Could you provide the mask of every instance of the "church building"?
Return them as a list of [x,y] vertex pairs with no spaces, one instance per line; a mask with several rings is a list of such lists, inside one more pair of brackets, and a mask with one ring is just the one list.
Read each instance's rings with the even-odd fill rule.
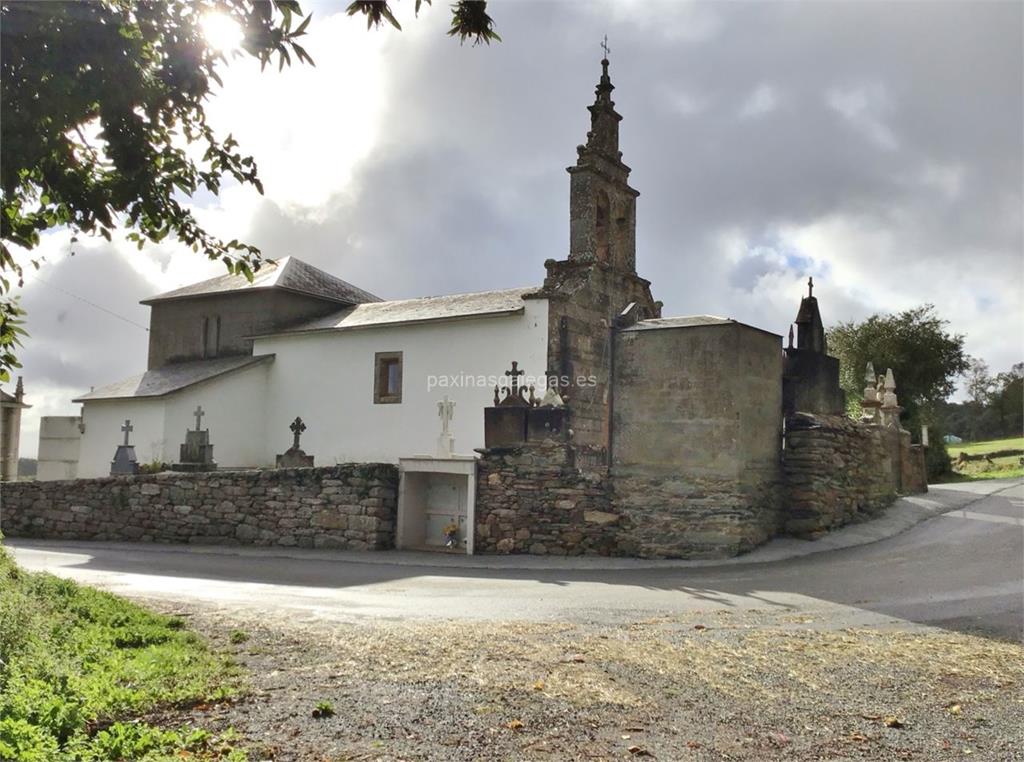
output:
[[[81,419],[62,422],[62,430],[80,438],[77,463],[40,472],[88,479],[181,461],[224,470],[373,463],[394,464],[438,451],[439,414],[448,447],[472,465],[477,508],[469,542],[483,552],[547,552],[663,556],[733,554],[756,546],[787,525],[781,509],[787,479],[807,485],[800,468],[818,468],[814,459],[784,458],[784,427],[792,418],[812,440],[827,429],[815,416],[829,416],[842,441],[867,441],[882,434],[848,428],[835,358],[829,358],[817,300],[810,292],[799,307],[797,341],[727,318],[705,315],[666,318],[647,281],[637,273],[635,190],[619,149],[619,116],[605,58],[590,113],[590,128],[569,173],[569,245],[566,259],[545,261],[546,274],[536,286],[389,301],[287,255],[264,264],[252,280],[227,274],[146,299],[151,311],[148,363],[143,374],[83,393]],[[881,506],[899,487],[899,450],[911,446],[895,421],[893,459],[867,468],[859,483],[878,477],[885,483],[875,498],[855,497],[841,516],[818,512],[825,523],[851,520],[864,505]],[[870,445],[861,453],[874,458],[883,448]],[[375,541],[389,546],[386,532]]]
[[[534,287],[389,301],[287,255],[263,266],[251,282],[241,276],[225,275],[143,300],[151,309],[148,362],[145,373],[83,393],[78,478],[109,474],[112,448],[122,440],[122,427],[130,420],[132,441],[139,463],[172,462],[200,406],[221,468],[272,466],[291,438],[288,426],[298,416],[306,422],[301,447],[321,464],[357,461],[395,461],[402,456],[432,451],[437,434],[436,401],[447,395],[458,407],[450,427],[460,453],[484,446],[483,408],[489,404],[513,360],[542,395],[549,378],[571,405],[574,443],[605,460],[618,433],[620,461],[641,464],[649,457],[640,433],[665,420],[660,412],[641,409],[654,400],[646,386],[681,373],[664,352],[666,343],[689,348],[676,358],[691,374],[698,344],[712,351],[721,343],[751,343],[767,351],[766,369],[779,389],[780,337],[727,320],[703,316],[667,320],[636,268],[636,191],[628,183],[630,171],[619,150],[619,116],[611,98],[613,89],[605,59],[594,102],[590,107],[591,128],[569,172],[570,241],[567,259],[546,262],[546,277]],[[637,378],[619,381],[623,391],[613,403],[612,333],[622,335],[622,372]],[[726,393],[721,384],[697,384],[691,394]],[[738,362],[736,351],[722,351],[714,365]],[[661,365],[656,374],[640,372],[648,361]],[[674,462],[682,453],[661,451],[658,458]],[[753,376],[731,373],[731,384]]]

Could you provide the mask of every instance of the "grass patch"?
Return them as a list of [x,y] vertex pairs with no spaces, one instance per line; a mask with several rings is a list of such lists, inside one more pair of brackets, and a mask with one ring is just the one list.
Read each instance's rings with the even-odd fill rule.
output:
[[969,454],[980,454],[999,450],[1012,449],[1024,449],[1024,437],[990,440],[990,441],[955,444],[947,444],[947,449],[950,455],[954,459],[959,456],[960,452],[965,452]]
[[152,710],[227,699],[238,693],[240,670],[225,657],[211,652],[178,618],[159,615],[120,598],[46,574],[29,574],[19,569],[0,546],[0,759],[25,761],[130,759],[145,760],[173,758],[245,760],[231,733],[217,737],[201,728],[168,729],[151,726],[137,719]]
[[961,452],[971,455],[978,455],[1000,451],[1024,449],[1024,437],[949,445],[947,449],[953,461],[953,471],[937,481],[942,482],[957,482],[1009,478],[1024,478],[1024,468],[1021,464],[1021,456],[1007,456],[983,460],[960,462],[956,461]]

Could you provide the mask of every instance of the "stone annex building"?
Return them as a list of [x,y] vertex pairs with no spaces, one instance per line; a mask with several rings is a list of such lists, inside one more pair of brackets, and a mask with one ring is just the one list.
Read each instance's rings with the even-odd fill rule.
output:
[[[51,481],[4,486],[4,531],[10,534],[359,548],[432,547],[448,539],[471,552],[587,553],[679,557],[718,556],[744,552],[782,531],[808,535],[875,513],[903,492],[923,490],[923,454],[899,427],[895,396],[868,422],[847,420],[837,360],[829,356],[817,300],[811,292],[803,299],[786,348],[779,334],[715,316],[666,317],[636,265],[636,192],[619,149],[619,122],[605,59],[586,137],[570,172],[568,258],[547,261],[544,283],[533,287],[389,302],[296,259],[285,257],[262,268],[252,282],[230,274],[153,297],[148,364],[145,374],[83,394],[81,418],[43,419],[39,473]],[[162,462],[200,473],[110,476],[136,470],[139,463]],[[877,402],[871,378],[868,408]]]

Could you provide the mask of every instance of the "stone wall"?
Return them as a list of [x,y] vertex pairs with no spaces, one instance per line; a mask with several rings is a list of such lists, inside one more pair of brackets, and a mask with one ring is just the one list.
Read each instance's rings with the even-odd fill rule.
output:
[[786,418],[786,444],[783,459],[787,498],[782,523],[783,531],[800,536],[813,536],[851,522],[863,520],[877,515],[895,499],[901,487],[901,433],[897,428],[859,423],[845,417],[797,413]]
[[476,512],[475,543],[477,553],[630,556],[657,558],[693,558],[724,557],[749,550],[768,539],[777,529],[777,484],[744,490],[735,480],[693,477],[655,478],[636,475],[614,475],[577,464],[577,447],[551,440],[517,447],[485,450],[479,463]]
[[575,462],[573,447],[555,440],[514,448],[485,450],[479,463],[476,510],[475,547],[477,553],[527,553],[543,555],[578,555],[583,554],[620,555],[626,552],[617,544],[621,520],[611,512],[607,477],[594,469],[580,473]]
[[776,533],[778,524],[778,482],[745,486],[735,481],[718,478],[679,475],[673,478],[615,474],[612,479],[613,494],[612,509],[620,518],[621,529],[616,544],[623,554],[655,558],[723,558],[746,552],[768,540]]
[[173,473],[68,481],[8,483],[0,486],[0,531],[9,536],[90,540],[243,545],[270,545],[361,550],[393,548],[396,517],[398,470],[391,464],[348,464],[334,467],[183,474]]

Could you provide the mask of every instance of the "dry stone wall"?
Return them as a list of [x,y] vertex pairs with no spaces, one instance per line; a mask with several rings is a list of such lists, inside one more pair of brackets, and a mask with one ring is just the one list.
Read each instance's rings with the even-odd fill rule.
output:
[[618,542],[620,517],[611,512],[606,476],[596,470],[580,471],[574,460],[574,449],[565,443],[548,441],[516,448],[487,450],[479,462],[475,535],[475,549],[481,553],[526,553],[544,555],[622,555]]
[[182,474],[174,473],[68,481],[4,483],[0,488],[0,531],[9,536],[90,540],[276,546],[362,550],[393,548],[397,498],[398,470],[391,464],[347,464],[334,467]]
[[636,475],[616,474],[613,479],[614,509],[622,518],[622,528],[617,545],[627,554],[645,557],[690,558],[721,558],[745,552],[768,540],[777,530],[778,483],[765,482],[744,486],[735,481],[718,478],[679,475],[671,478],[654,478]]
[[787,497],[782,529],[797,536],[813,536],[845,524],[872,518],[895,500],[900,487],[901,432],[897,428],[859,423],[841,416],[796,413],[786,419],[786,444],[783,460]]
[[776,485],[759,485],[747,491],[735,481],[710,478],[656,478],[636,475],[618,476],[577,463],[577,447],[551,441],[483,451],[478,472],[475,545],[478,553],[562,555],[596,555],[684,558],[721,557],[747,551],[769,538],[777,528]]

